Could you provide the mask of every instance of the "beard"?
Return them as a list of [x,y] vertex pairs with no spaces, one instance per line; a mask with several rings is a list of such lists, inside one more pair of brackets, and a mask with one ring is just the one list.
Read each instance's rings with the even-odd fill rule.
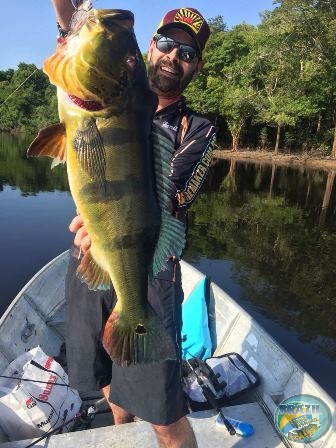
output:
[[[192,79],[193,73],[185,77],[183,70],[177,62],[168,60],[162,60],[154,64],[149,60],[148,69],[148,74],[149,84],[152,91],[158,95],[164,97],[169,97],[178,95],[182,93],[185,89]],[[175,76],[166,75],[161,69],[161,67],[166,67],[174,71]]]

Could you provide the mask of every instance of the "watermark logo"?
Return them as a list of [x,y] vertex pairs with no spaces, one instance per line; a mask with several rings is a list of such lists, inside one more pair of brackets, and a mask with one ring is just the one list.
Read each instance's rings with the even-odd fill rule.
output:
[[331,426],[332,420],[331,412],[326,403],[319,398],[312,395],[303,394],[292,396],[282,401],[278,406],[275,412],[275,424],[278,431],[290,441],[300,443],[307,443],[316,441],[327,433]]

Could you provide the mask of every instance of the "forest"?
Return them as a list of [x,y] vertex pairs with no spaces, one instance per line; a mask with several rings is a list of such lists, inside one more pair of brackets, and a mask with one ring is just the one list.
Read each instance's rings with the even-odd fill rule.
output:
[[[221,15],[209,20],[212,32],[204,54],[205,65],[202,72],[188,87],[186,94],[190,106],[213,121],[217,129],[219,147],[236,151],[242,148],[249,148],[279,152],[336,157],[336,0],[275,0],[274,11],[263,11],[258,27],[243,23],[229,29]],[[0,131],[15,133],[33,132],[48,124],[58,121],[56,91],[42,71],[33,65],[21,62],[16,69],[0,71]]]
[[206,254],[208,259],[235,261],[231,272],[237,283],[241,284],[249,301],[256,303],[263,313],[273,320],[295,330],[303,342],[309,341],[314,349],[336,360],[335,331],[335,309],[336,286],[333,266],[336,260],[335,205],[334,199],[330,204],[327,228],[321,199],[326,191],[326,176],[320,171],[293,170],[287,167],[277,167],[273,184],[272,166],[218,160],[212,168],[202,191],[189,212],[188,249],[184,259],[192,262],[199,259],[199,254]]

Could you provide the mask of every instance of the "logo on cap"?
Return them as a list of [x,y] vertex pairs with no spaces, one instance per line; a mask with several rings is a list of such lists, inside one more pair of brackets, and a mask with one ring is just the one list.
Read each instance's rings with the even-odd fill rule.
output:
[[174,18],[174,22],[179,22],[184,24],[188,26],[193,30],[195,34],[197,34],[202,26],[204,20],[200,15],[189,9],[185,8],[181,8],[176,14]]

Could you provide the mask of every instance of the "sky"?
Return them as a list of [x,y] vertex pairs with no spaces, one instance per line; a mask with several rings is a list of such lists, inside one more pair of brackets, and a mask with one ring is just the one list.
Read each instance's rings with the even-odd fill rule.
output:
[[[19,62],[33,63],[40,68],[44,59],[53,53],[57,36],[54,11],[50,0],[20,0],[10,1],[2,0],[2,17],[0,29],[0,70],[5,70],[9,68],[16,68]],[[181,7],[188,6],[198,9],[203,15],[207,19],[222,15],[226,24],[230,28],[244,21],[255,26],[260,22],[259,12],[274,9],[273,0],[192,0],[185,3],[180,1],[170,0],[164,2],[159,0],[130,0],[126,1],[118,0],[93,0],[94,7],[98,9],[129,9],[135,14],[135,31],[139,46],[142,52],[146,51],[151,37],[162,17],[168,10]]]

